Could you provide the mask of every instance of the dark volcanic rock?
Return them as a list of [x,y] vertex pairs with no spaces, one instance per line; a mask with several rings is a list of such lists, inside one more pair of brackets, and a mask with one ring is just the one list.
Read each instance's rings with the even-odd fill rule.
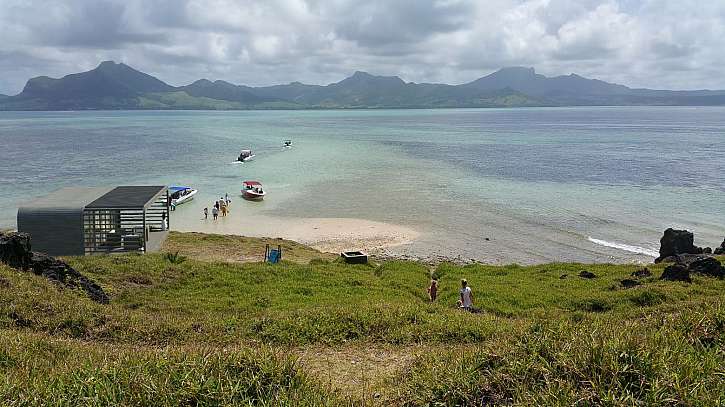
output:
[[64,262],[53,257],[33,251],[32,264],[31,268],[34,274],[40,275],[68,287],[82,289],[94,301],[105,304],[109,302],[109,298],[100,286],[91,280],[87,278]]
[[700,254],[703,252],[701,248],[694,246],[694,234],[686,230],[676,230],[669,227],[664,233],[660,241],[661,244],[659,252],[660,256],[655,261],[656,264],[671,256],[675,256],[683,254]]
[[702,253],[705,254],[712,254],[712,249],[709,247],[704,247]]
[[647,268],[646,267],[639,270],[632,272],[631,275],[633,277],[640,278],[644,278],[649,277],[652,275],[651,271]]
[[642,284],[638,281],[633,279],[622,279],[620,283],[622,287],[627,288],[631,288],[637,286]]
[[693,273],[698,273],[714,277],[725,278],[725,267],[722,266],[721,263],[714,258],[711,257],[707,257],[702,259],[695,261],[689,264],[688,270]]
[[661,280],[676,281],[680,281],[691,282],[689,271],[686,267],[680,264],[675,264],[666,267],[663,272],[660,278]]
[[580,277],[589,279],[596,278],[596,275],[593,273],[586,270],[581,270],[579,274],[577,275]]
[[701,254],[679,254],[681,255],[671,256],[667,257],[661,260],[661,263],[672,263],[681,264],[687,266],[693,262],[708,257]]
[[45,277],[58,284],[70,288],[81,288],[93,300],[100,303],[109,303],[109,298],[100,286],[71,267],[67,263],[45,254],[31,251],[30,236],[24,233],[14,233],[4,234],[0,233],[0,260],[12,267],[23,270],[30,270],[35,274]]
[[30,235],[26,233],[10,233],[6,234],[0,233],[0,261],[14,268],[26,268],[30,265],[32,256],[30,241]]
[[715,254],[717,255],[721,255],[725,254],[725,238],[719,247],[715,248],[714,253]]

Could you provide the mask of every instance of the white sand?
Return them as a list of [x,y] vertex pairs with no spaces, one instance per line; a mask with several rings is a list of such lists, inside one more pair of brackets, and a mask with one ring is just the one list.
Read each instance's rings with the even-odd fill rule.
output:
[[198,219],[182,219],[172,224],[172,230],[260,237],[283,238],[296,241],[326,252],[337,252],[353,250],[361,250],[372,253],[394,246],[410,243],[418,237],[419,233],[413,229],[399,225],[353,218],[282,218],[256,215],[252,218],[244,218],[233,211],[225,217],[221,217],[215,222],[210,214],[208,220]]

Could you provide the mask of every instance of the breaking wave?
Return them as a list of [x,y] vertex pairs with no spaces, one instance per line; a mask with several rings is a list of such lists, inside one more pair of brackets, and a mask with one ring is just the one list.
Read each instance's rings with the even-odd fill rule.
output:
[[637,246],[629,245],[621,243],[614,242],[610,242],[603,240],[588,237],[588,241],[599,245],[639,254],[646,255],[654,257],[658,257],[659,253],[655,250],[645,248]]

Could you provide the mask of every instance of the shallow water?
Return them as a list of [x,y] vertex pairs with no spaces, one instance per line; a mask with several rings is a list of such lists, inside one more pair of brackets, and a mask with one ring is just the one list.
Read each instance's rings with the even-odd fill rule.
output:
[[[206,112],[0,112],[0,227],[14,227],[16,208],[20,202],[69,185],[188,184],[201,189],[197,199],[173,213],[178,223],[194,223],[211,200],[227,192],[237,198],[241,179],[261,179],[269,194],[265,201],[234,206],[250,218],[250,230],[257,214],[281,217],[344,217],[370,219],[412,226],[424,234],[417,242],[394,250],[417,255],[444,254],[493,262],[614,261],[650,260],[663,229],[670,226],[692,229],[699,245],[717,246],[725,234],[725,108],[620,107],[614,108],[552,108],[506,109]],[[240,149],[252,147],[258,155],[250,164],[231,164]],[[282,139],[293,139],[293,149],[282,149]]]

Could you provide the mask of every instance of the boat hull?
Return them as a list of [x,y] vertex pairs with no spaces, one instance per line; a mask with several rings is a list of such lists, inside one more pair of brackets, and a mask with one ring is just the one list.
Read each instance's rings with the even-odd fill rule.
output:
[[171,204],[171,206],[175,207],[184,203],[191,201],[197,193],[198,191],[196,190],[192,190],[191,192],[177,199],[172,199]]
[[263,200],[266,193],[260,193],[252,191],[243,190],[242,193],[242,197],[245,199],[255,201]]

